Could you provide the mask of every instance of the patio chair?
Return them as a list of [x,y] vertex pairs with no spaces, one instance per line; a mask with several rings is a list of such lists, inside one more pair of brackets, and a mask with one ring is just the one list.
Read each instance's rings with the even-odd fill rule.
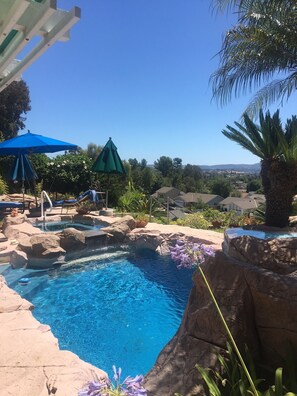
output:
[[23,202],[16,202],[0,201],[0,212],[7,212],[8,210],[16,208],[19,209],[24,213],[25,208],[26,210],[25,203]]
[[72,199],[53,201],[52,203],[54,208],[55,207],[61,207],[61,214],[63,210],[63,209],[77,206],[81,203],[89,200],[92,203],[97,207],[99,203],[99,199],[96,191],[94,190],[88,190],[82,194],[77,198],[76,199]]
[[[54,208],[62,207],[61,208],[61,215],[62,213],[64,208],[69,209],[69,208],[78,206],[81,203],[89,200],[95,206],[97,210],[99,210],[101,204],[103,207],[104,201],[102,198],[102,193],[98,193],[94,190],[88,190],[82,194],[78,197],[73,199],[67,199],[52,201],[52,204]],[[40,213],[40,207],[39,207],[31,210],[30,209],[30,214],[35,214],[35,215]],[[49,202],[45,202],[43,207],[47,210],[50,206]]]

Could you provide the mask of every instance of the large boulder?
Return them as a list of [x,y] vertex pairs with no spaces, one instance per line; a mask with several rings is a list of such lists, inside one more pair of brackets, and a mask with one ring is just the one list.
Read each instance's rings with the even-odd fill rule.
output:
[[18,237],[18,248],[27,254],[32,255],[32,248],[31,241],[31,237],[25,234],[19,234]]
[[[16,224],[12,222],[7,222],[3,228],[3,232],[7,239],[15,239],[20,240],[24,234],[29,236],[39,234],[42,232],[37,228],[35,227],[30,223],[26,222],[19,223],[21,224]],[[18,219],[16,218],[18,217],[14,218],[12,219]]]
[[134,248],[138,249],[142,249],[143,248],[152,250],[157,251],[162,255],[162,254],[167,252],[168,254],[167,245],[167,241],[158,233],[145,232],[145,230],[137,230],[132,233],[127,235],[126,243],[127,242],[132,243]]
[[287,238],[261,239],[250,236],[239,237],[225,240],[224,247],[224,251],[229,255],[241,261],[255,264],[263,268],[265,268],[277,273],[288,274],[297,270],[297,238]]
[[58,235],[46,233],[35,235],[30,238],[32,249],[32,257],[54,258],[59,256],[65,253],[65,251],[60,245],[60,239]]
[[26,222],[27,218],[25,214],[17,214],[19,215],[14,217],[9,215],[5,217],[3,221],[2,227],[3,233],[7,227],[10,226],[18,225],[22,224]]
[[11,254],[10,263],[13,268],[22,268],[26,266],[28,262],[28,258],[26,253],[22,251],[18,250],[14,250]]
[[78,230],[74,228],[66,228],[64,231],[59,234],[60,240],[60,245],[65,251],[70,252],[83,249],[86,247],[85,235],[84,232]]
[[113,237],[112,239],[112,243],[116,242],[115,241],[119,243],[123,242],[125,239],[127,234],[131,231],[128,225],[124,223],[121,224],[113,225],[112,226],[103,228],[102,231],[106,232],[108,235],[109,236]]
[[109,236],[112,236],[113,238],[112,242],[116,241],[120,243],[124,241],[126,237],[126,235],[130,233],[136,226],[136,223],[133,217],[129,215],[127,215],[114,222],[108,227],[103,228],[102,231],[103,231],[109,234]]
[[[297,269],[289,274],[282,274],[270,271],[256,264],[235,259],[220,251],[202,267],[209,281],[226,320],[240,349],[244,350],[245,343],[253,356],[263,360],[276,367],[283,364],[282,360],[290,343],[293,349],[292,353],[297,354],[297,331],[296,326],[297,304]],[[181,325],[177,333],[160,354],[153,368],[146,377],[146,386],[149,396],[172,396],[177,392],[185,396],[196,395],[205,395],[202,385],[203,382],[194,366],[198,364],[205,367],[214,367],[217,362],[214,352],[226,347],[227,336],[211,298],[202,278],[197,270],[194,276],[194,286],[191,292]]]

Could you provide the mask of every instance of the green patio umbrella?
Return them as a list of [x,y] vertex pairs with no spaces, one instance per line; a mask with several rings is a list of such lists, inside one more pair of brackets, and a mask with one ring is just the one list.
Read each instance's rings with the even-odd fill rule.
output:
[[[127,174],[125,169],[118,153],[117,148],[110,137],[100,154],[99,154],[92,167],[92,171],[101,173],[108,174],[108,187],[109,189],[109,180],[110,174]],[[106,209],[108,206],[108,189],[106,193]]]

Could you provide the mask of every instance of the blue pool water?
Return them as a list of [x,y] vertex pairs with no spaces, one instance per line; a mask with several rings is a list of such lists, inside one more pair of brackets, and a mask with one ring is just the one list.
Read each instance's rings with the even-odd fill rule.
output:
[[256,230],[251,230],[240,228],[230,228],[225,231],[229,238],[233,238],[243,236],[252,236],[261,239],[285,238],[295,238],[297,237],[297,233],[295,232],[267,232]]
[[40,229],[45,232],[63,231],[66,227],[67,228],[71,227],[81,231],[92,230],[97,230],[102,228],[104,226],[98,225],[89,225],[81,223],[77,223],[66,221],[61,221],[59,222],[54,222],[38,223],[34,224],[35,227]]
[[[60,349],[69,349],[83,359],[101,368],[111,374],[112,364],[123,368],[123,376],[128,375],[145,374],[153,365],[160,351],[176,332],[179,326],[192,284],[192,272],[185,269],[178,270],[170,258],[160,256],[153,252],[140,252],[109,254],[74,262],[67,268],[48,272],[30,273],[22,270],[15,270],[7,275],[7,282],[24,297],[31,301],[35,306],[33,314],[39,321],[49,324],[54,334],[59,340]],[[25,287],[19,284],[14,274],[19,271],[19,278],[26,276],[30,281]]]

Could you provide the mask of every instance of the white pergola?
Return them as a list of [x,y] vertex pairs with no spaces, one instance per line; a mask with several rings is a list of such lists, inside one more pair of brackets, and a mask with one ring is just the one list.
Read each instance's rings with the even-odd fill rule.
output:
[[24,70],[28,68],[38,57],[57,41],[65,41],[69,40],[71,27],[80,19],[81,12],[80,8],[75,7],[69,11],[57,9],[57,0],[0,0],[0,92],[4,89],[12,82],[19,79]]

